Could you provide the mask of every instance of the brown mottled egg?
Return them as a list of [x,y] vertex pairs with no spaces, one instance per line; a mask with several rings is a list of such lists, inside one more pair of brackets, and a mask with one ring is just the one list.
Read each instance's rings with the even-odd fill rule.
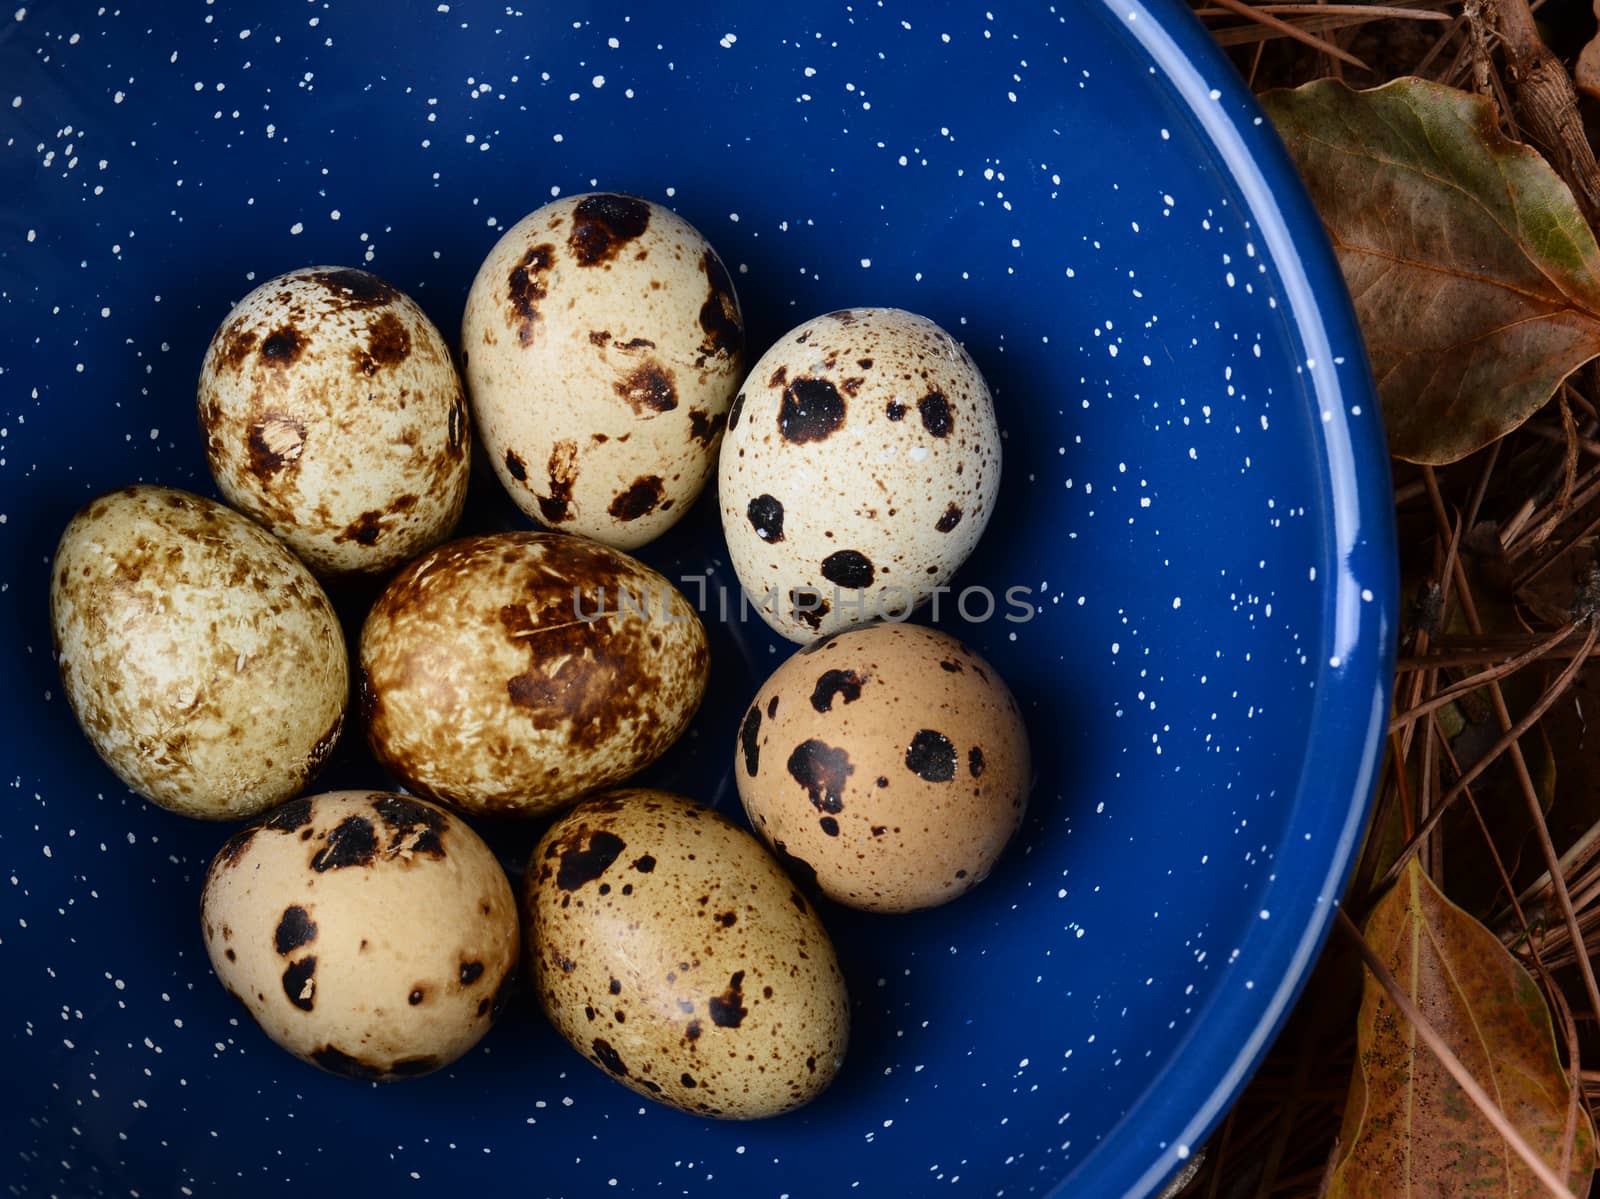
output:
[[131,486],[94,499],[67,524],[53,563],[50,603],[55,656],[69,704],[96,751],[130,788],[164,808],[197,818],[232,819],[254,815],[296,794],[326,760],[342,728],[348,693],[348,662],[340,625],[321,587],[299,559],[259,526],[214,501],[162,486]]
[[730,557],[741,583],[769,624],[790,640],[806,641],[882,617],[902,618],[945,584],[969,555],[990,518],[1000,480],[1001,442],[989,391],[976,365],[957,341],[928,319],[901,310],[866,308],[834,312],[804,323],[776,342],[752,369],[730,411],[719,463],[721,517]]
[[696,1114],[741,1119],[777,1115],[806,1103],[827,1087],[842,1064],[848,1037],[848,999],[834,951],[813,908],[751,835],[712,810],[664,791],[620,790],[584,802],[557,822],[536,847],[524,879],[527,953],[537,994],[547,1016],[575,1048],[612,1077],[648,1097]]
[[704,693],[710,667],[705,631],[694,609],[666,579],[622,552],[560,533],[513,532],[464,538],[433,550],[400,572],[373,607],[363,629],[360,650],[362,703],[371,747],[378,759],[413,791],[475,811],[535,815],[629,776],[660,756],[686,728]]
[[388,1080],[424,1074],[449,1064],[476,1044],[500,1013],[503,989],[519,957],[519,925],[514,894],[493,853],[463,820],[434,805],[399,794],[343,791],[293,801],[227,840],[207,871],[201,901],[202,930],[214,972],[272,1040],[296,1056],[333,1073],[361,1080]]
[[988,663],[953,637],[933,629],[907,624],[882,624],[841,634],[789,657],[764,683],[741,725],[734,755],[738,791],[755,830],[785,859],[839,903],[868,910],[907,911],[938,905],[963,894],[985,878],[1022,821],[1031,778],[1029,745],[1022,715],[1010,691]]
[[724,420],[743,369],[744,326],[732,279],[714,250],[692,226],[668,210],[635,197],[600,193],[561,199],[530,214],[507,231],[482,264],[469,293],[463,320],[461,361],[484,447],[504,487],[523,511],[547,527],[576,532],[620,548],[636,548],[662,533],[684,515],[710,475]]
[[448,536],[462,512],[469,472],[470,430],[461,387],[444,340],[417,304],[386,281],[354,268],[310,267],[275,278],[248,293],[219,328],[205,355],[199,383],[199,413],[210,469],[226,500],[271,529],[320,574],[384,573]]

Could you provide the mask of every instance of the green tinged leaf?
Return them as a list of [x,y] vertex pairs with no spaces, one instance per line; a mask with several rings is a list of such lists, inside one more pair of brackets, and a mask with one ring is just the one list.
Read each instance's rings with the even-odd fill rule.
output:
[[1487,99],[1409,77],[1360,93],[1330,79],[1260,97],[1316,202],[1351,290],[1379,389],[1392,452],[1401,458],[1434,465],[1456,461],[1517,427],[1546,402],[1564,377],[1600,352],[1600,249],[1565,184],[1532,148],[1503,137]]
[[[1486,928],[1443,897],[1413,859],[1394,889],[1380,901],[1365,927],[1365,938],[1509,1120],[1553,1167],[1559,1168],[1568,1109],[1569,1083],[1557,1056],[1550,1013],[1532,979]],[[1358,1021],[1358,1054],[1340,1136],[1341,1156],[1329,1180],[1326,1199],[1444,1199],[1467,1195],[1515,1199],[1547,1193],[1439,1063],[1369,973]],[[1574,1195],[1586,1195],[1595,1169],[1595,1131],[1580,1105],[1569,1183]]]

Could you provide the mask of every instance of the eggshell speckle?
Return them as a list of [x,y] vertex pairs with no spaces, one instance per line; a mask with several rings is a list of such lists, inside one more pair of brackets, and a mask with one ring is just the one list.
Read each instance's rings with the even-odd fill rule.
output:
[[200,913],[207,950],[218,978],[274,1041],[292,1053],[328,1071],[361,1080],[387,1080],[424,1074],[448,1064],[476,1044],[500,1012],[502,991],[519,957],[519,927],[514,893],[492,852],[458,816],[405,795],[344,791],[297,800],[229,839],[206,872]]
[[803,642],[882,617],[902,618],[948,580],[970,553],[991,516],[1000,477],[1000,438],[989,391],[976,365],[957,341],[928,319],[895,308],[842,310],[809,321],[780,338],[752,369],[731,409],[718,467],[722,525],[736,574],[765,620],[784,637]]
[[536,847],[525,878],[528,954],[536,990],[547,1016],[574,1047],[617,1080],[650,1098],[699,1114],[727,1118],[767,1117],[803,1105],[825,1089],[841,1065],[848,1038],[849,1003],[835,953],[812,907],[754,838],[712,810],[666,792],[624,789],[587,801],[559,820]]
[[217,331],[206,354],[199,383],[199,415],[211,471],[227,500],[271,529],[320,574],[381,573],[448,537],[464,505],[470,463],[470,425],[459,380],[441,335],[414,301],[380,278],[354,268],[310,267],[269,280],[244,298]]
[[431,551],[402,571],[373,606],[361,636],[361,691],[370,744],[378,760],[414,791],[475,811],[535,814],[625,778],[659,757],[686,728],[705,691],[710,662],[704,628],[690,604],[666,579],[620,551],[563,534],[514,532],[465,538]]
[[224,820],[253,815],[297,793],[328,757],[342,729],[348,691],[346,647],[337,618],[317,581],[297,558],[261,527],[214,501],[162,486],[131,486],[95,499],[69,522],[54,558],[50,602],[55,654],[68,702],[97,752],[130,788],[161,806],[191,816]]
[[520,509],[547,527],[579,533],[620,548],[637,548],[681,519],[710,476],[727,411],[743,369],[744,324],[732,279],[715,251],[693,227],[667,209],[630,196],[598,193],[562,199],[534,212],[507,231],[482,264],[468,296],[462,334],[464,372],[484,446],[500,480]]
[[953,900],[986,878],[1023,818],[1032,773],[1026,728],[1015,700],[992,666],[956,639],[936,630],[908,624],[883,624],[844,633],[790,657],[764,684],[740,725],[734,757],[738,791],[754,828],[776,851],[838,902],[869,910],[909,911]]

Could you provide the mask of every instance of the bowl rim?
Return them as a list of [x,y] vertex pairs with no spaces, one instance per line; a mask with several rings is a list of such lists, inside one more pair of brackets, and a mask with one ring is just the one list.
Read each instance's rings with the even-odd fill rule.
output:
[[[1058,1197],[1082,1192],[1092,1172],[1094,1193],[1137,1198],[1152,1194],[1178,1172],[1220,1121],[1255,1072],[1297,1000],[1326,940],[1370,817],[1392,699],[1399,582],[1389,460],[1378,397],[1352,303],[1330,241],[1291,159],[1247,85],[1205,28],[1180,0],[1100,0],[1098,16],[1133,41],[1212,151],[1215,164],[1237,190],[1279,279],[1291,333],[1303,350],[1307,395],[1321,413],[1311,432],[1323,473],[1324,511],[1333,535],[1320,548],[1329,573],[1323,601],[1324,631],[1313,712],[1292,809],[1333,804],[1337,831],[1324,872],[1298,878],[1272,877],[1273,930],[1250,963],[1272,985],[1242,989],[1220,982],[1170,1057],[1107,1135],[1047,1194]],[[1242,1039],[1206,1032],[1219,1024],[1245,1029]],[[1176,1077],[1179,1062],[1188,1078],[1216,1081],[1199,1085]]]

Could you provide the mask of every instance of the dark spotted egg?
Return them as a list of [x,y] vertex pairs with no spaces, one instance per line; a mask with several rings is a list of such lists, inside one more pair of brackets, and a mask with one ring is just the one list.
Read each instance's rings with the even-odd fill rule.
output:
[[212,500],[169,488],[139,485],[100,496],[75,515],[63,533],[52,567],[50,609],[55,658],[70,707],[99,755],[129,787],[158,805],[195,818],[230,819],[252,816],[298,793],[328,757],[342,729],[348,693],[348,662],[341,628],[325,594],[304,564],[261,527]]
[[464,821],[441,808],[405,795],[344,790],[292,801],[226,841],[206,873],[201,900],[202,932],[215,974],[273,1041],[297,1056],[333,1073],[361,1080],[389,1080],[429,1073],[454,1061],[478,1042],[498,1015],[520,949],[515,896],[494,854]]
[[397,575],[369,612],[360,642],[361,700],[370,744],[378,760],[413,791],[472,811],[530,815],[554,809],[585,793],[624,779],[660,756],[686,728],[703,695],[710,667],[705,630],[692,606],[664,577],[621,552],[585,539],[552,533],[514,532],[465,538],[430,551]]
[[753,827],[792,868],[814,878],[823,892],[840,903],[876,911],[907,911],[941,904],[964,893],[986,878],[1022,821],[1031,780],[1029,742],[1019,706],[992,666],[952,636],[922,626],[889,623],[847,632],[792,655],[759,690],[739,729],[734,753],[737,788]]
[[710,476],[724,420],[743,369],[744,324],[732,280],[716,252],[694,228],[669,210],[632,196],[598,193],[561,199],[520,220],[490,251],[471,286],[463,319],[462,358],[473,409],[486,451],[504,487],[523,511],[546,527],[579,533],[620,548],[637,548],[681,519]]
[[970,553],[991,516],[1000,477],[1000,439],[991,397],[982,375],[960,344],[930,320],[901,310],[865,308],[830,313],[795,328],[773,345],[750,372],[730,412],[719,464],[721,516],[730,556],[741,583],[769,624],[790,640],[805,641],[878,618],[904,616],[945,584]]
[[320,574],[373,574],[388,571],[448,536],[463,510],[469,471],[470,429],[463,393],[447,347],[438,331],[416,303],[379,277],[350,268],[310,267],[275,278],[252,291],[231,312],[208,346],[199,381],[199,417],[211,472],[227,500],[271,529]]
[[537,996],[552,1024],[594,1065],[641,1094],[698,1115],[737,1119],[772,1116],[804,1105],[827,1087],[842,1064],[848,1038],[849,1008],[845,984],[829,939],[811,904],[752,836],[711,809],[663,791],[621,790],[584,802],[560,819],[537,845],[524,878],[527,955]]

